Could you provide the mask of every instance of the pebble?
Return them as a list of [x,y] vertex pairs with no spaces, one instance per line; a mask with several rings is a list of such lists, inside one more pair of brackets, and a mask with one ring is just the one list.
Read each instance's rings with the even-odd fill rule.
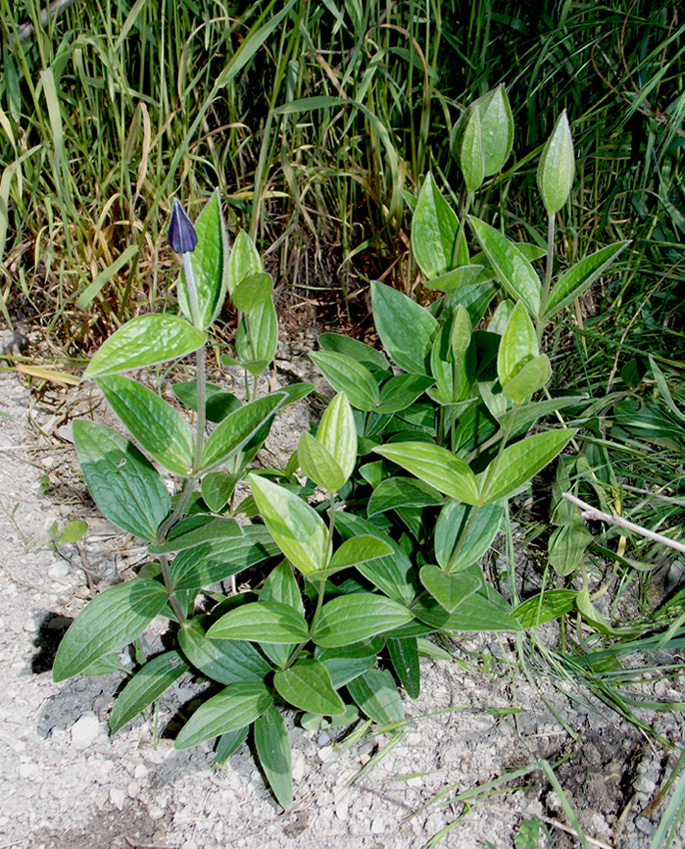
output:
[[138,782],[133,781],[128,784],[127,789],[127,793],[130,798],[136,798],[140,792],[140,786]]
[[120,811],[123,809],[125,798],[125,794],[123,790],[118,788],[111,788],[109,795],[110,803]]
[[349,806],[348,802],[344,800],[341,800],[336,803],[335,808],[335,814],[339,820],[344,821],[348,818],[349,810]]
[[647,818],[640,816],[635,819],[635,825],[638,830],[649,837],[653,836],[656,832],[656,828]]
[[650,795],[656,790],[656,784],[644,774],[637,777],[633,783],[633,788],[638,792]]
[[71,569],[71,565],[64,560],[57,560],[52,564],[48,570],[48,574],[52,581],[64,581],[70,573]]
[[39,776],[39,769],[37,764],[29,762],[20,764],[18,771],[19,773],[19,778],[23,780],[36,780]]
[[373,818],[371,825],[371,832],[374,834],[380,834],[384,832],[386,828],[386,824],[384,819],[380,817]]
[[136,779],[141,779],[146,777],[149,773],[149,769],[143,764],[137,764],[134,771],[134,775]]
[[72,747],[78,751],[82,751],[86,749],[96,740],[100,733],[100,723],[96,715],[93,711],[88,711],[81,716],[74,724],[71,729],[71,737]]
[[325,763],[330,760],[333,756],[334,752],[332,746],[324,746],[318,750],[318,756],[322,763]]

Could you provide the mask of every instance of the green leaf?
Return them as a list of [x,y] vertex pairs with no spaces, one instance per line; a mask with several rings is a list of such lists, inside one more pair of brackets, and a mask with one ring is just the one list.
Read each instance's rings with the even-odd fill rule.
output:
[[267,272],[260,272],[242,280],[233,290],[232,295],[235,308],[243,312],[250,312],[270,298],[273,287],[273,281],[271,275]]
[[260,763],[277,800],[282,807],[287,809],[292,803],[292,780],[291,747],[288,731],[283,718],[279,711],[271,705],[254,723],[254,738],[255,746]]
[[543,321],[547,321],[562,309],[570,304],[584,293],[595,280],[600,277],[619,254],[629,245],[631,241],[622,241],[607,246],[585,257],[565,272],[552,289],[546,307]]
[[481,505],[500,500],[515,492],[519,487],[534,476],[562,451],[577,431],[573,429],[560,429],[528,437],[504,449],[501,455],[493,460],[484,473],[484,486],[479,501]]
[[471,104],[461,116],[454,129],[452,151],[459,162],[466,187],[468,192],[475,192],[482,184],[485,174],[485,163],[480,112],[475,104]]
[[421,375],[408,374],[395,376],[387,380],[382,387],[377,412],[383,414],[393,413],[403,411],[412,405],[435,381],[430,377]]
[[276,352],[278,341],[278,319],[272,299],[270,297],[253,308],[250,312],[243,315],[236,331],[235,343],[242,365],[252,374],[257,377],[271,363]]
[[417,619],[435,629],[450,632],[521,631],[521,625],[511,614],[508,606],[493,602],[479,593],[475,593],[465,600],[453,613],[449,613],[431,597],[425,597],[411,608]]
[[466,463],[447,450],[431,443],[417,442],[405,442],[383,445],[373,450],[415,475],[424,482],[451,497],[469,504],[478,504],[478,485],[474,474]]
[[327,568],[329,554],[329,531],[321,518],[312,508],[293,493],[263,477],[252,474],[248,478],[255,501],[267,527],[277,545],[294,566],[305,575]]
[[174,560],[171,566],[171,576],[176,590],[191,590],[203,588],[232,576],[262,561],[278,554],[278,550],[267,530],[259,525],[242,526],[242,535],[212,540],[181,552]]
[[[193,225],[199,238],[195,250],[190,254],[190,259],[197,296],[201,327],[205,329],[213,322],[222,308],[226,293],[227,281],[226,269],[228,250],[228,241],[223,220],[218,190],[216,189]],[[192,320],[184,271],[180,277],[178,289],[179,305],[188,319]]]
[[458,304],[454,312],[450,334],[450,351],[455,362],[467,351],[470,345],[472,336],[472,326],[470,317],[467,309],[463,305]]
[[[424,181],[412,219],[411,238],[412,253],[423,274],[429,279],[442,275],[451,268],[458,225],[457,216],[442,196],[430,172]],[[385,348],[394,360],[393,354],[384,343]],[[374,315],[378,311],[374,305]]]
[[294,706],[308,712],[329,716],[342,713],[345,707],[340,697],[334,689],[328,672],[321,662],[312,658],[301,658],[289,669],[276,672],[274,679],[274,687],[281,697]]
[[524,366],[538,355],[538,344],[536,332],[529,315],[522,303],[518,301],[510,315],[499,345],[497,360],[497,375],[502,387],[514,378]]
[[224,462],[243,448],[265,424],[273,414],[287,403],[287,395],[283,392],[275,392],[244,405],[239,409],[227,416],[215,429],[205,444],[202,457],[202,466],[205,471]]
[[273,601],[286,604],[304,615],[304,608],[300,591],[291,566],[287,561],[282,561],[278,566],[274,567],[264,582],[259,598],[263,602]]
[[245,740],[249,731],[248,727],[231,732],[227,732],[220,737],[216,749],[213,764],[217,766],[223,765]]
[[103,515],[119,527],[140,538],[151,542],[156,540],[158,527],[168,514],[170,505],[169,495],[159,474],[144,456],[124,437],[110,429],[91,421],[77,420],[73,426],[74,442],[86,483],[96,504]]
[[260,273],[264,270],[261,258],[254,244],[247,233],[241,229],[236,237],[230,255],[228,263],[228,289],[231,295],[239,284],[250,277]]
[[348,683],[347,687],[351,696],[362,712],[378,724],[383,725],[400,722],[405,718],[401,698],[390,670],[371,669]]
[[336,516],[336,529],[343,537],[352,538],[361,535],[369,535],[377,537],[391,548],[393,554],[355,565],[358,571],[389,597],[401,604],[408,604],[414,596],[415,590],[413,565],[409,557],[398,544],[374,525],[359,516],[341,510]]
[[433,487],[420,480],[402,477],[392,477],[385,479],[377,486],[367,504],[367,513],[369,517],[400,507],[419,507],[440,505],[444,503],[444,497]]
[[316,658],[321,661],[329,673],[333,689],[339,689],[370,669],[376,663],[377,651],[372,643],[370,641],[363,643],[358,643],[354,645],[330,649],[316,648]]
[[126,323],[107,339],[96,353],[84,374],[83,379],[92,378],[143,367],[185,356],[201,347],[206,341],[206,333],[193,327],[184,318],[163,314],[152,314],[137,317]]
[[257,649],[248,641],[208,638],[205,629],[210,620],[205,614],[190,619],[178,630],[178,639],[181,650],[191,664],[210,679],[226,685],[243,681],[262,681],[271,671],[271,667]]
[[392,549],[388,543],[377,537],[369,535],[360,535],[347,540],[337,549],[330,560],[328,568],[337,570],[353,566],[358,566],[381,557],[392,555]]
[[300,437],[297,452],[299,465],[303,473],[321,487],[330,493],[337,492],[346,482],[345,476],[339,464],[328,449],[307,432],[303,432]]
[[439,276],[426,281],[425,285],[429,288],[448,293],[457,291],[462,289],[468,287],[475,282],[483,270],[483,266],[468,264],[451,270]]
[[325,333],[317,337],[321,350],[345,354],[373,371],[387,371],[390,367],[388,360],[383,353],[360,341],[340,334],[332,333]]
[[112,711],[109,722],[111,734],[115,733],[151,704],[164,692],[187,670],[188,666],[180,655],[174,651],[169,651],[145,663],[127,684],[116,699]]
[[74,543],[82,539],[88,530],[88,523],[82,520],[72,520],[63,528],[57,540],[58,544],[63,545]]
[[585,526],[579,513],[575,511],[570,522],[554,530],[550,537],[548,545],[550,564],[558,575],[565,576],[572,574],[578,567],[584,558],[586,548],[593,539],[592,535]]
[[352,406],[360,410],[369,411],[374,410],[379,401],[379,392],[377,383],[371,372],[363,365],[345,354],[333,352],[322,351],[310,353],[310,357],[326,379],[337,392],[345,394]]
[[531,315],[537,317],[540,308],[541,286],[539,278],[531,264],[518,247],[497,230],[480,220],[469,216],[468,219],[483,250],[494,269],[504,289],[513,299],[522,301]]
[[414,700],[420,696],[420,672],[418,642],[416,637],[401,638],[388,638],[388,650],[393,667],[400,682],[409,696]]
[[551,135],[544,147],[539,164],[537,175],[538,188],[548,215],[553,215],[561,209],[568,199],[574,178],[575,165],[572,136],[565,109],[558,118]]
[[165,605],[169,595],[162,585],[155,581],[136,578],[108,589],[96,596],[86,607],[68,629],[58,649],[53,668],[53,681],[59,682],[75,675],[84,670],[96,660],[111,652],[119,650],[138,637]]
[[551,376],[551,367],[548,356],[543,354],[535,357],[524,365],[511,380],[503,386],[503,394],[515,404],[520,405],[548,382]]
[[441,511],[436,524],[434,542],[436,559],[443,570],[450,573],[458,572],[479,561],[488,550],[498,531],[504,511],[503,505],[497,501],[481,507],[474,507],[452,500]]
[[337,647],[360,641],[400,626],[411,620],[413,615],[407,608],[388,598],[368,593],[352,593],[335,599],[324,605],[311,637],[316,644],[325,647]]
[[472,572],[463,571],[452,574],[448,574],[433,564],[426,564],[421,569],[420,574],[421,582],[428,591],[448,613],[452,612],[469,597],[479,590],[482,585],[482,579]]
[[231,496],[240,477],[223,472],[212,472],[205,474],[201,481],[201,491],[202,497],[209,510],[216,513],[222,510]]
[[573,396],[559,396],[546,400],[524,405],[514,410],[507,411],[500,419],[502,423],[513,414],[513,423],[511,427],[512,433],[529,426],[538,420],[552,412],[577,405],[585,400],[587,396],[577,395]]
[[[232,393],[208,382],[205,386],[206,396],[206,416],[208,421],[215,423],[222,421],[229,414],[241,408],[242,404]],[[195,381],[172,384],[172,390],[181,402],[197,413],[197,385]]]
[[242,537],[245,529],[235,519],[227,517],[211,517],[204,515],[189,517],[176,524],[172,529],[166,542],[154,544],[149,547],[149,553],[154,554],[168,554],[186,550],[210,542],[233,541]]
[[177,411],[163,400],[154,392],[132,379],[117,375],[98,378],[98,385],[119,418],[142,447],[156,460],[167,469],[182,476],[188,475],[192,468],[193,446],[193,436],[187,423]]
[[220,735],[247,727],[260,717],[272,704],[271,692],[263,683],[251,682],[242,682],[229,685],[221,692],[200,706],[181,730],[176,738],[175,749],[185,749]]
[[411,374],[427,374],[427,363],[433,339],[439,324],[429,312],[402,293],[375,280],[371,285],[372,291],[372,302],[375,325],[386,352],[397,365]]
[[480,117],[482,144],[484,160],[484,177],[491,176],[499,172],[509,157],[512,148],[513,140],[514,124],[511,109],[503,85],[501,84],[496,88],[479,98],[473,105],[478,109]]
[[306,640],[308,636],[308,626],[302,614],[288,605],[276,602],[253,602],[241,606],[227,613],[211,626],[206,635],[211,639],[245,640],[263,643],[286,644],[295,644]]
[[317,433],[317,438],[328,451],[338,464],[344,476],[343,483],[347,481],[354,470],[357,454],[357,433],[353,413],[347,396],[343,393],[338,393],[329,404],[321,420]]

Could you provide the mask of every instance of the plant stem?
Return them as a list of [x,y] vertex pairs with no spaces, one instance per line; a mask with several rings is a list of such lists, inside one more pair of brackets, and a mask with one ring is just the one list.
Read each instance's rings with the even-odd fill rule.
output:
[[184,624],[186,620],[185,616],[176,597],[169,566],[167,555],[160,555],[159,558],[164,585],[169,595],[169,603],[173,611],[177,618],[180,625]]
[[537,329],[538,342],[540,341],[544,328],[543,317],[546,311],[551,285],[553,267],[554,251],[555,225],[555,215],[553,212],[548,218],[547,251],[545,276],[541,294],[540,307],[538,316]]

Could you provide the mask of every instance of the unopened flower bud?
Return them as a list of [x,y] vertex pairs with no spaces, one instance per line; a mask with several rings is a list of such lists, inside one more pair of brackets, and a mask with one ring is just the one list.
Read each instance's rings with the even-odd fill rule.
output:
[[181,254],[192,252],[197,245],[198,237],[193,224],[187,215],[178,199],[174,198],[173,203],[167,238],[174,252]]

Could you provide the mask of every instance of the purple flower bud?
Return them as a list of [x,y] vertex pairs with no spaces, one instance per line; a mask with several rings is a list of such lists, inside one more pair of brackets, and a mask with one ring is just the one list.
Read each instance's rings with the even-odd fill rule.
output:
[[198,239],[194,226],[187,215],[178,199],[174,198],[172,208],[167,237],[170,244],[174,252],[181,254],[191,252],[195,249]]

